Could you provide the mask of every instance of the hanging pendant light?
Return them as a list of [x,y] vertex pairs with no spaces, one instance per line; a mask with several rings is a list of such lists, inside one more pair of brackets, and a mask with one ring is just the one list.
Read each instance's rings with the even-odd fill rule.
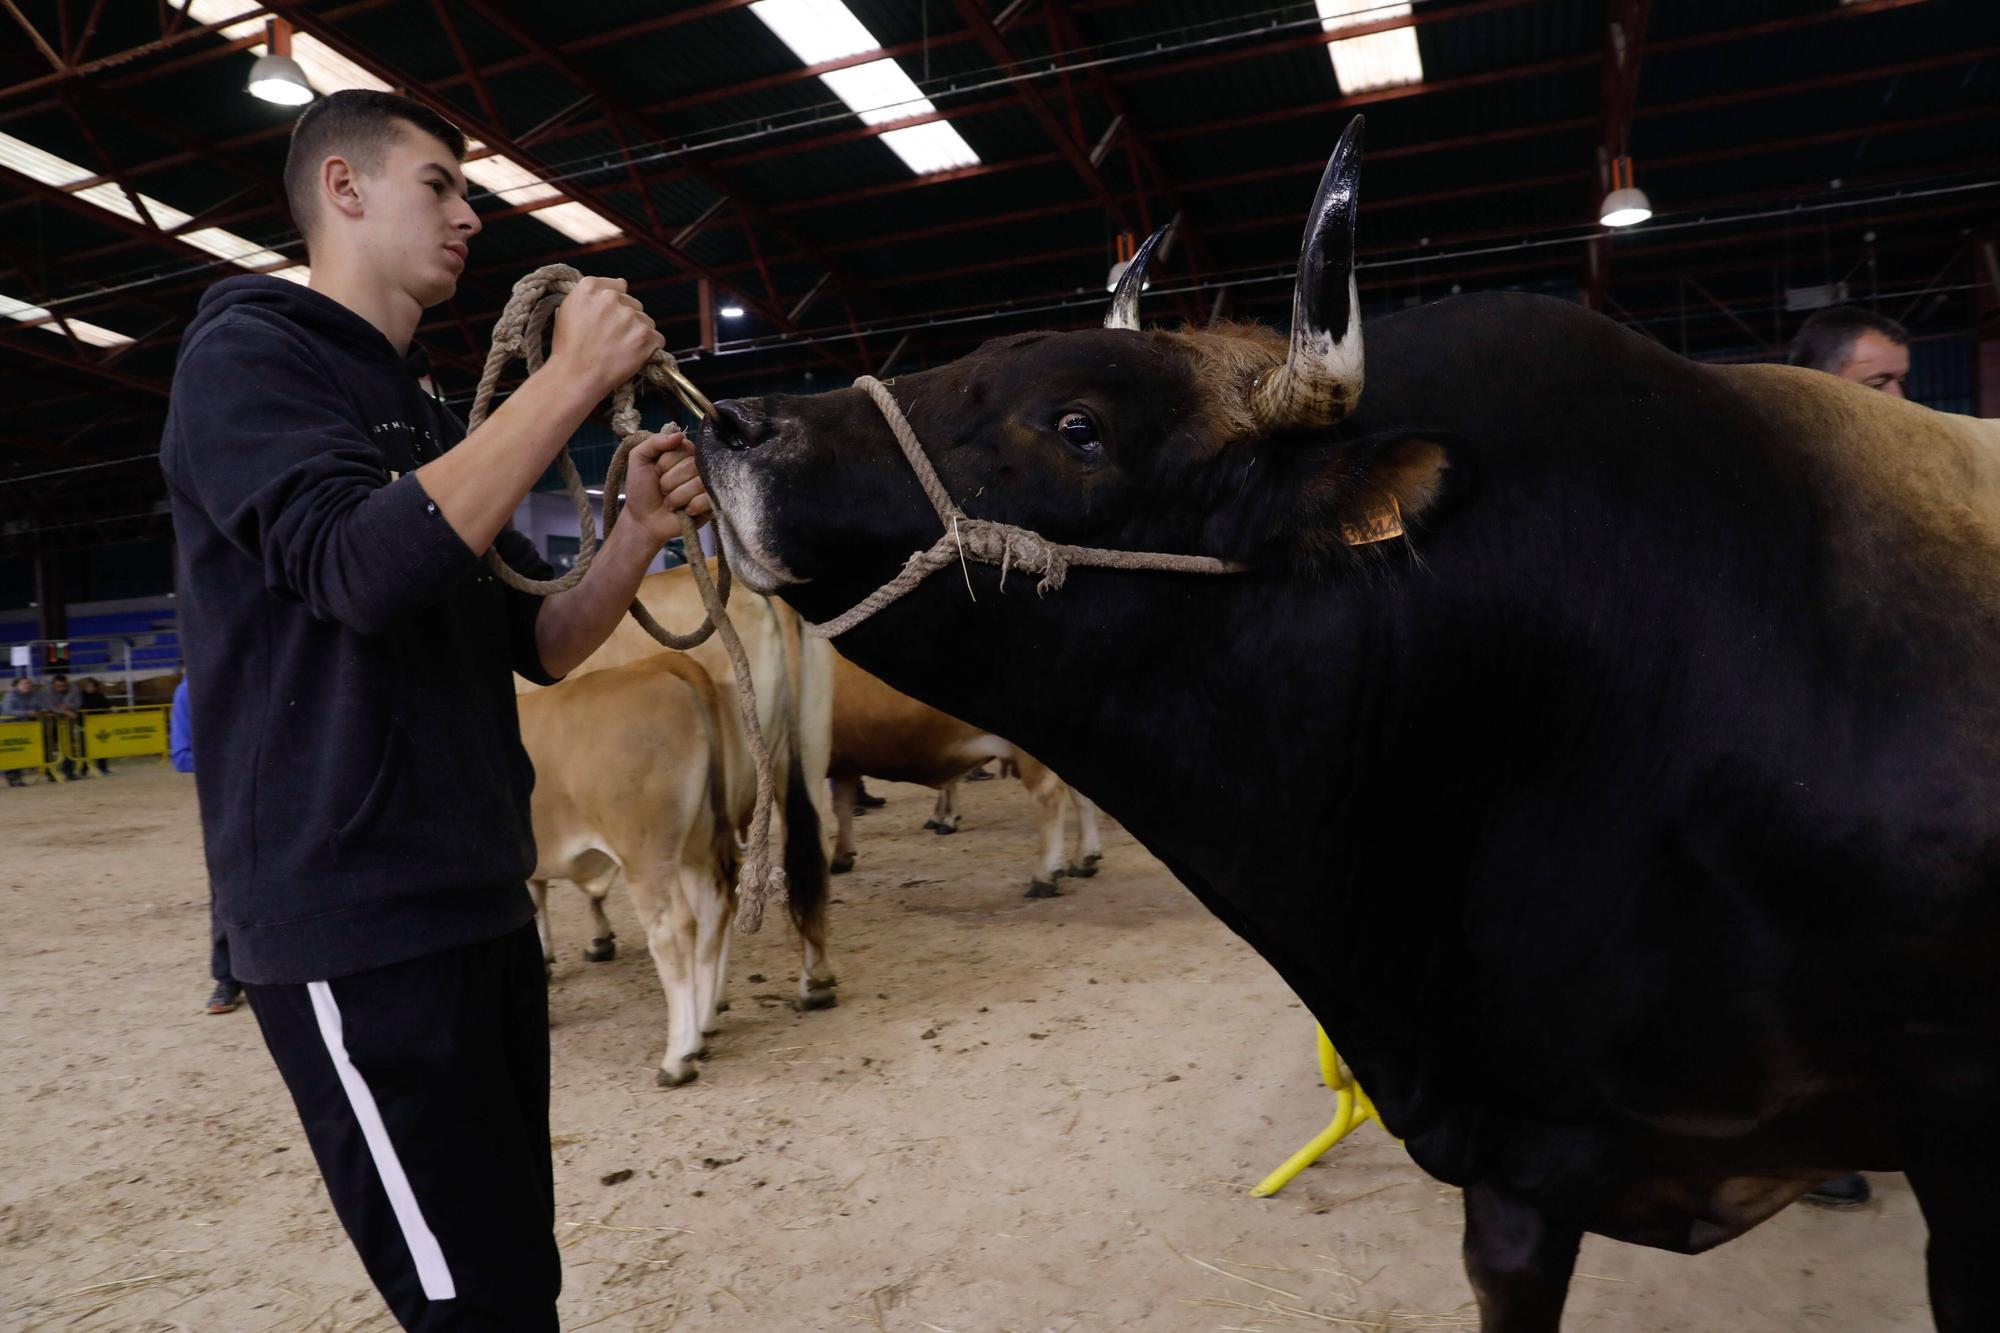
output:
[[1652,216],[1653,210],[1647,195],[1634,185],[1632,163],[1629,156],[1619,155],[1612,160],[1612,190],[1605,196],[1600,212],[1601,225],[1613,228],[1629,227],[1645,221]]
[[252,66],[246,90],[260,99],[284,106],[302,106],[311,101],[315,95],[302,68],[290,55],[291,27],[285,20],[273,18],[266,23],[266,53]]

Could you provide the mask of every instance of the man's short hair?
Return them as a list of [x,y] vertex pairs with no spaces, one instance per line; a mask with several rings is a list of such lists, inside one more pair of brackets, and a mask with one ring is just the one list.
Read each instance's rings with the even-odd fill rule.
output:
[[50,677],[51,684],[59,682],[67,684],[69,680],[68,675],[61,673],[56,673]]
[[317,215],[320,166],[328,156],[340,155],[360,172],[378,171],[388,148],[411,126],[443,142],[457,159],[463,159],[468,145],[462,132],[440,115],[410,99],[392,93],[370,90],[341,90],[310,104],[294,124],[284,175],[287,202],[295,225],[309,246]]
[[1853,344],[1862,333],[1873,331],[1900,346],[1907,346],[1911,340],[1907,329],[1897,321],[1854,306],[1835,306],[1817,311],[1804,322],[1793,341],[1789,356],[1789,364],[1837,374],[1848,364]]

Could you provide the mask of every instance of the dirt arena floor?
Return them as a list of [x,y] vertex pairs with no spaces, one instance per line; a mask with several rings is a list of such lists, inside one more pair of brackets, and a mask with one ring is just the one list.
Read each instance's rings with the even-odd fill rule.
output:
[[[779,924],[737,942],[729,1013],[697,1083],[662,1091],[651,1076],[664,1039],[663,1000],[624,901],[611,904],[624,952],[608,965],[583,964],[585,913],[573,894],[556,905],[553,1115],[566,1329],[1005,1331],[1473,1328],[1458,1256],[1458,1203],[1370,1125],[1272,1201],[1249,1199],[1245,1189],[1326,1122],[1331,1100],[1316,1081],[1311,1022],[1269,970],[1121,833],[1108,832],[1105,871],[1054,902],[1022,899],[1032,842],[1030,807],[1017,783],[967,785],[964,832],[944,839],[921,831],[930,793],[888,786],[889,807],[860,820],[858,872],[837,882],[833,920],[841,1006],[801,1016],[788,1007],[796,951]],[[205,1017],[206,907],[191,779],[139,766],[87,784],[0,791],[0,882],[5,891],[0,1149],[0,1327],[19,1330],[377,1330],[392,1328],[329,1211],[291,1108],[247,1013]],[[1724,1251],[1696,1260],[1587,1241],[1565,1328],[1639,1333],[1787,1330],[1924,1331],[1921,1223],[1900,1177],[1880,1177],[1876,1203],[1854,1215],[1795,1208]]]

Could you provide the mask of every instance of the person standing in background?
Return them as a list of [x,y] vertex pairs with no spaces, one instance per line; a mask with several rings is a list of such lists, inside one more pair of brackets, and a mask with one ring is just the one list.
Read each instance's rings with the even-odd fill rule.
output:
[[[204,1012],[209,1015],[227,1014],[241,1006],[244,989],[231,973],[226,936],[215,911],[212,884],[210,898],[211,972],[214,987],[204,1004]],[[191,774],[195,771],[195,758],[187,680],[184,675],[173,696],[169,724],[169,759],[176,772]]]
[[[96,677],[85,677],[77,682],[79,708],[85,714],[111,711],[112,705],[108,697],[103,692]],[[108,760],[100,758],[95,761],[97,772],[103,776],[110,776]]]

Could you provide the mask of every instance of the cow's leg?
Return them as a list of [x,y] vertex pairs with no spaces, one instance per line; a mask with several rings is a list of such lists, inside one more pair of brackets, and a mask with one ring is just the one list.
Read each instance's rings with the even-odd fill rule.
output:
[[858,776],[831,779],[836,830],[834,853],[829,864],[830,873],[841,874],[851,871],[855,861],[855,850],[853,834],[854,811],[861,783]]
[[1077,813],[1080,832],[1079,858],[1068,867],[1067,874],[1079,878],[1089,878],[1096,874],[1102,859],[1101,839],[1097,807],[1086,797],[1070,788],[1068,793]]
[[1557,1222],[1527,1202],[1483,1183],[1474,1183],[1464,1190],[1465,1225],[1463,1256],[1480,1311],[1482,1333],[1558,1333],[1562,1310],[1582,1235],[1580,1228]]
[[932,817],[926,821],[924,828],[940,835],[954,834],[959,829],[960,817],[957,800],[959,779],[954,778],[941,785],[936,796]]
[[592,938],[583,955],[588,962],[604,962],[616,957],[616,938],[605,910],[605,901],[619,876],[619,871],[615,863],[600,873],[574,881],[587,898],[592,921]]
[[[684,864],[680,873],[682,889],[691,902],[696,930],[694,949],[699,1030],[704,1037],[717,1031],[725,981],[730,926],[735,914],[735,899],[714,865]],[[705,1043],[695,1054],[706,1056]]]
[[1069,800],[1066,787],[1052,771],[1027,754],[1017,751],[1016,764],[1022,780],[1037,807],[1038,828],[1041,836],[1039,859],[1026,896],[1030,898],[1053,897],[1059,895],[1058,881],[1063,872],[1066,837],[1065,826]]
[[1993,1328],[1994,1313],[1991,1292],[1993,1259],[2000,1254],[2000,1214],[1995,1211],[1996,1192],[2000,1192],[2000,1162],[1995,1158],[1996,1131],[2000,1131],[2000,1108],[1977,1115],[1949,1106],[1933,1106],[1917,1117],[1906,1134],[1910,1154],[1904,1165],[1930,1232],[1926,1255],[1932,1315],[1939,1333],[1962,1333]]
[[626,874],[626,881],[634,908],[645,928],[648,947],[654,961],[668,1008],[668,1044],[658,1070],[657,1081],[663,1087],[681,1086],[698,1076],[692,1061],[702,1046],[702,1015],[697,977],[697,920],[674,868],[647,866]]
[[535,911],[537,930],[546,970],[552,970],[555,957],[547,905],[548,879],[534,878],[527,881]]

